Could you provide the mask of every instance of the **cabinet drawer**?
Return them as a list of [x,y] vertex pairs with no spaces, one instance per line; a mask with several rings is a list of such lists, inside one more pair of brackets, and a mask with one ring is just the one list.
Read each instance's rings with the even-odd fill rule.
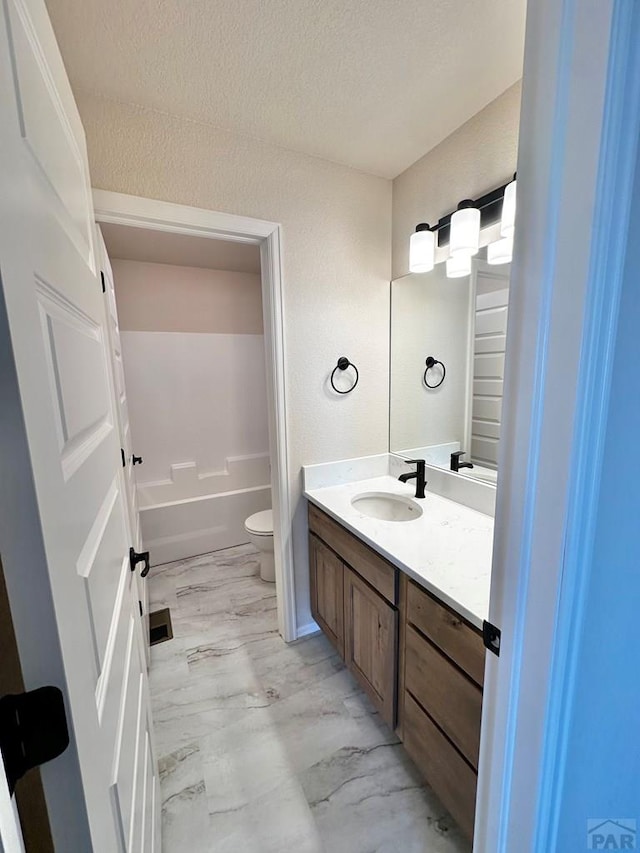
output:
[[405,689],[412,694],[473,766],[477,768],[479,752],[482,697],[482,691],[430,643],[409,625],[406,632],[405,669]]
[[471,839],[473,834],[477,780],[476,774],[409,693],[405,693],[404,747],[444,805],[450,812],[465,834]]
[[315,506],[309,502],[308,509],[309,529],[315,533],[334,550],[383,597],[392,604],[397,605],[397,578],[398,570],[375,552]]
[[481,635],[461,618],[439,603],[428,593],[411,581],[408,585],[407,602],[407,620],[426,636],[447,655],[477,683],[482,686],[484,678],[485,651]]

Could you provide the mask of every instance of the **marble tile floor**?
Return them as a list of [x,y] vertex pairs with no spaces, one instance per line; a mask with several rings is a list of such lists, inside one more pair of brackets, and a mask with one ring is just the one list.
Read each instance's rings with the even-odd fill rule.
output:
[[470,848],[453,821],[421,779],[393,733],[385,725],[322,634],[286,646],[277,633],[275,588],[259,580],[257,552],[247,545],[155,568],[149,578],[151,610],[167,605],[171,610],[174,638],[151,649],[150,687],[159,761],[163,815],[163,853],[359,853],[468,853]]

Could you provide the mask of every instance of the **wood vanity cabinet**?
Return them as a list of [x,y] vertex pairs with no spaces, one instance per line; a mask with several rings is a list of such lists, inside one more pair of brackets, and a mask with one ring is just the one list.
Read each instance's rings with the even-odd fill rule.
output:
[[384,720],[393,728],[396,720],[397,686],[398,613],[397,606],[398,570],[328,516],[309,504],[311,605],[312,615],[342,656],[353,675],[369,696]]
[[436,793],[470,839],[473,835],[479,749],[485,652],[481,632],[412,581],[403,576],[401,596],[403,606],[400,655],[403,662],[400,678],[400,709],[399,732],[405,748]]
[[338,650],[353,675],[370,697],[385,721],[396,729],[408,754],[467,836],[472,839],[475,811],[485,651],[480,631],[381,557],[376,552],[319,509],[309,503],[311,607],[314,618]]

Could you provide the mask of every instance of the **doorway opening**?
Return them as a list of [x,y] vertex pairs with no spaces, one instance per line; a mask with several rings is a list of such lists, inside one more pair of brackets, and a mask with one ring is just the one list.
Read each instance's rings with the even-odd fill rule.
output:
[[[95,191],[96,220],[103,234],[111,262],[121,327],[123,362],[136,461],[137,494],[142,544],[151,551],[152,566],[258,541],[260,573],[267,583],[275,579],[279,632],[287,643],[297,638],[290,526],[279,225],[272,223],[102,191]],[[264,546],[263,523],[272,518],[273,558]]]

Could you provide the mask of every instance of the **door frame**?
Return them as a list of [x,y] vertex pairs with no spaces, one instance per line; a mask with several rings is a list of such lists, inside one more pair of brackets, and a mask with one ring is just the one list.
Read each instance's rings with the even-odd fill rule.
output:
[[287,422],[284,299],[281,257],[282,226],[278,223],[99,189],[93,189],[95,219],[99,223],[116,224],[178,234],[260,245],[263,314],[266,363],[267,395],[269,407],[269,439],[276,575],[277,606],[279,631],[286,643],[297,639],[294,568],[291,531],[292,527]]
[[504,401],[489,619],[502,630],[500,657],[487,654],[474,847],[475,853],[506,853],[515,850],[556,851],[560,782],[564,768],[575,685],[576,662],[583,643],[584,622],[607,419],[640,119],[640,58],[636,45],[640,16],[634,12],[634,0],[538,0],[528,5],[518,166],[518,219],[511,279]]

